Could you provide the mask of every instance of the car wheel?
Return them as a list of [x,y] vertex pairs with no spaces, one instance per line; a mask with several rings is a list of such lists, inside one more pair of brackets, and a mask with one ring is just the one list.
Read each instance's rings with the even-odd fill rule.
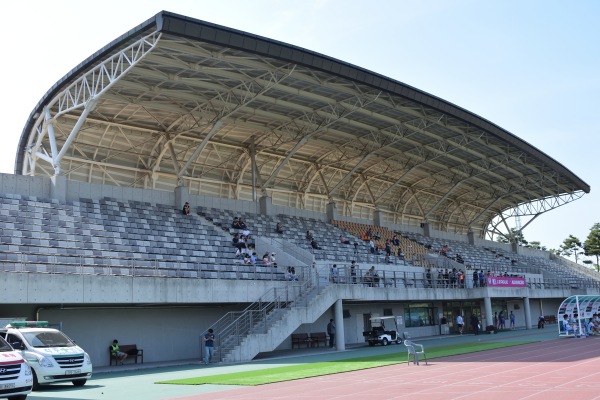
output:
[[78,380],[73,380],[72,383],[73,385],[78,387],[83,386],[84,386],[87,381],[87,379],[76,379]]
[[396,344],[400,344],[398,345],[402,344],[402,340],[399,338],[396,340]]
[[382,343],[383,346],[387,346],[388,344],[388,340],[387,338],[383,338]]
[[40,386],[38,380],[37,376],[34,370],[32,368],[32,375],[33,379],[32,390],[38,390]]

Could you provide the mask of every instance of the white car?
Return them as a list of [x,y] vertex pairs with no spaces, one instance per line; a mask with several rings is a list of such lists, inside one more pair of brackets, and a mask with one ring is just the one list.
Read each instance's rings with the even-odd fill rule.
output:
[[56,329],[48,328],[48,323],[43,321],[15,321],[0,330],[0,335],[15,348],[27,362],[33,371],[33,390],[37,389],[40,385],[63,382],[71,382],[76,386],[83,386],[92,375],[92,363],[88,354],[63,333]]
[[7,398],[13,400],[25,400],[27,396],[32,391],[33,381],[32,372],[29,366],[21,356],[18,351],[14,350],[4,339],[0,338],[0,398]]

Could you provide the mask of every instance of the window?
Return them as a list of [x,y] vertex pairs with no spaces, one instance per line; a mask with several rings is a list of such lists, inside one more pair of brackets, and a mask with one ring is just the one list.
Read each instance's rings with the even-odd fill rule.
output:
[[405,327],[415,327],[430,326],[435,325],[434,308],[431,303],[421,303],[417,304],[409,304],[407,309],[405,309]]

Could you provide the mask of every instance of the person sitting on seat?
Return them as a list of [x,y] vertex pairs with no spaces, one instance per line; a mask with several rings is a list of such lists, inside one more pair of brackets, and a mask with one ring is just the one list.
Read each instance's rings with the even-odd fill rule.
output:
[[188,202],[186,202],[183,207],[182,211],[183,215],[189,215],[191,214],[191,210],[190,206]]
[[311,232],[310,231],[309,229],[306,233],[306,239],[310,241],[312,241],[313,240],[313,236]]
[[321,249],[315,239],[312,239],[311,242],[311,247],[314,249],[321,250]]
[[456,262],[463,264],[464,264],[464,260],[460,254],[457,254],[456,257]]
[[241,229],[240,224],[239,218],[238,217],[234,217],[234,219],[231,225],[232,228],[237,229]]
[[342,235],[340,235],[339,240],[341,244],[351,244],[349,240],[345,239],[346,238]]
[[285,233],[284,232],[283,224],[278,222],[276,225],[276,233],[281,234]]
[[265,252],[262,258],[262,265],[266,267],[272,266],[271,265],[269,254],[268,252]]
[[563,316],[562,327],[565,333],[570,334],[577,334],[578,330],[578,326],[576,325],[575,320],[574,318],[569,319],[568,315],[566,314]]
[[127,358],[128,355],[124,352],[120,351],[117,338],[112,342],[111,349],[111,353],[117,360],[120,364],[121,365],[123,365],[123,361]]

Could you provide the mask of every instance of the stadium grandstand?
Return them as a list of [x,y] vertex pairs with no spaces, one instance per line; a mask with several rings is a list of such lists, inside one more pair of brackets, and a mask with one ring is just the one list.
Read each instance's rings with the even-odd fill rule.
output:
[[[372,317],[394,315],[402,331],[414,337],[456,333],[456,315],[477,316],[483,327],[494,325],[494,314],[516,315],[516,328],[531,329],[544,314],[550,322],[562,301],[573,294],[598,295],[600,278],[595,272],[548,253],[493,241],[515,217],[527,220],[523,228],[541,214],[582,197],[591,188],[567,168],[517,136],[460,107],[395,80],[327,56],[281,42],[163,11],[111,42],[70,71],[43,96],[26,121],[16,153],[14,174],[0,174],[0,266],[4,285],[0,319],[46,320],[59,326],[91,355],[95,365],[109,365],[108,347],[114,339],[143,348],[146,362],[199,359],[203,350],[201,337],[211,327],[217,336],[216,359],[225,362],[249,361],[259,354],[294,347],[293,338],[324,332],[330,317],[337,323],[336,348],[365,343],[363,332],[372,330]],[[257,264],[247,263],[233,244],[235,234],[245,234],[250,234],[241,248],[253,244]],[[304,340],[300,347],[325,343]],[[231,225],[241,217],[247,228]],[[181,211],[189,203],[189,216]]]

